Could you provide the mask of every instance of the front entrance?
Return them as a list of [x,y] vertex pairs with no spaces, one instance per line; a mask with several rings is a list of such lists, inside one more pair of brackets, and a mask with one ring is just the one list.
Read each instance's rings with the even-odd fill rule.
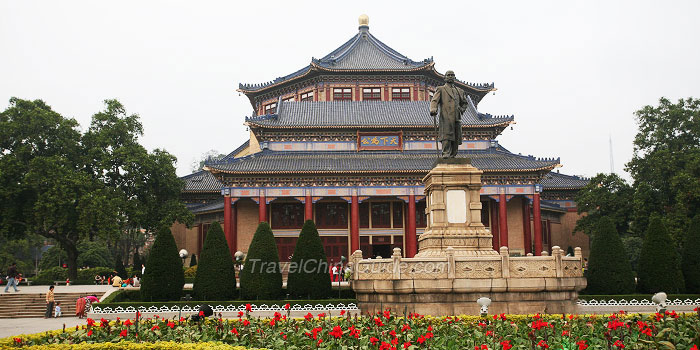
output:
[[391,257],[392,252],[391,245],[389,244],[374,244],[370,247],[372,247],[372,257],[375,258],[379,256],[383,258],[387,258]]

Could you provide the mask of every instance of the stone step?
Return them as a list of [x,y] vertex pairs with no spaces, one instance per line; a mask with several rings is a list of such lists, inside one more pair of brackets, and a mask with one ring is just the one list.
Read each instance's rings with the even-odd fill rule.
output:
[[[39,317],[43,317],[46,309],[46,303],[45,301],[46,293],[39,293],[35,294],[0,294],[0,318]],[[104,293],[55,293],[54,298],[55,302],[61,302],[61,307],[63,315],[67,316],[71,316],[75,315],[75,305],[78,298],[94,294],[99,297]]]

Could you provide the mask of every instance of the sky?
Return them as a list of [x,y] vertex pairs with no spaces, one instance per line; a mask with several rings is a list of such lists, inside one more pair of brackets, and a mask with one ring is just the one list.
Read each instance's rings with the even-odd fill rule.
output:
[[262,83],[290,73],[329,53],[357,33],[359,15],[368,14],[371,34],[414,61],[433,56],[438,71],[454,70],[458,79],[475,83],[494,82],[498,90],[482,99],[478,111],[498,115],[515,115],[516,123],[498,138],[500,144],[513,152],[540,157],[561,157],[561,173],[588,176],[610,171],[611,139],[614,172],[630,180],[624,169],[633,154],[633,139],[637,131],[634,111],[658,103],[658,99],[700,98],[700,1],[381,1],[320,2],[288,1],[0,1],[0,110],[7,109],[9,98],[42,99],[63,116],[76,119],[84,130],[89,127],[91,116],[104,108],[103,100],[117,98],[130,113],[139,114],[145,130],[140,142],[148,149],[164,149],[178,157],[177,172],[182,177],[211,149],[227,154],[249,138],[243,119],[253,112],[248,99],[236,91],[239,83]]

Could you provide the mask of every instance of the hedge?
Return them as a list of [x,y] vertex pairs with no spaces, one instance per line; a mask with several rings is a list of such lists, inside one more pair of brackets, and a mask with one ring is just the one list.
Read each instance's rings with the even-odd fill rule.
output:
[[218,222],[213,222],[210,226],[200,256],[200,261],[196,270],[196,274],[193,286],[193,293],[198,300],[229,300],[234,298],[236,289],[236,276],[235,265],[222,229]]
[[587,279],[588,283],[586,290],[592,294],[628,294],[634,292],[635,288],[634,274],[633,274],[628,256],[625,251],[620,237],[611,219],[604,217],[598,223],[596,230],[593,234],[593,238],[589,260]]
[[287,289],[290,294],[295,297],[320,298],[328,298],[331,294],[331,283],[327,259],[324,248],[316,227],[312,220],[307,220],[304,224],[296,244],[290,265],[295,268],[290,267],[287,284]]
[[241,296],[247,299],[275,299],[281,295],[282,287],[282,277],[280,266],[277,245],[271,229],[267,222],[261,222],[258,226],[248,250],[247,256],[240,274]]
[[[34,283],[40,281],[48,281],[50,285],[55,281],[65,281],[67,278],[67,269],[60,267],[53,267],[42,271],[36,278],[29,278]],[[94,284],[94,277],[97,275],[104,276],[108,276],[112,273],[113,269],[108,267],[93,267],[95,268],[81,269],[78,270],[78,281],[83,282],[88,282],[85,284]]]
[[182,263],[174,238],[169,228],[163,227],[158,232],[154,243],[150,251],[140,289],[143,300],[160,301],[179,300],[185,282]]
[[700,214],[696,214],[690,223],[684,245],[682,255],[682,270],[684,275],[686,290],[689,293],[700,293]]
[[226,306],[230,305],[239,306],[249,304],[261,305],[264,304],[269,306],[274,305],[283,306],[287,304],[299,304],[303,305],[308,304],[312,305],[321,304],[321,305],[342,303],[346,305],[352,303],[356,304],[359,302],[355,299],[329,299],[307,300],[299,300],[295,299],[291,300],[252,300],[230,301],[179,301],[157,302],[107,302],[107,298],[104,302],[99,303],[94,306],[115,308],[120,306],[124,308],[131,306],[136,308],[140,306],[148,307],[155,306],[157,307],[164,306],[172,307],[177,305],[182,307],[187,305],[191,307],[201,305],[204,303],[212,305],[221,305]]
[[638,291],[645,293],[649,293],[664,292],[668,294],[680,293],[684,292],[685,286],[680,264],[680,258],[673,243],[666,227],[661,218],[657,215],[653,215],[650,219],[648,228],[646,232],[639,261],[638,282]]

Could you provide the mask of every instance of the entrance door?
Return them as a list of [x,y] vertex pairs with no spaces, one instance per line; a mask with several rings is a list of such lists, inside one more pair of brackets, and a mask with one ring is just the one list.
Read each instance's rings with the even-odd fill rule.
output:
[[381,256],[383,258],[387,258],[391,257],[391,245],[389,244],[373,244],[372,247],[372,256],[376,258],[377,256]]

